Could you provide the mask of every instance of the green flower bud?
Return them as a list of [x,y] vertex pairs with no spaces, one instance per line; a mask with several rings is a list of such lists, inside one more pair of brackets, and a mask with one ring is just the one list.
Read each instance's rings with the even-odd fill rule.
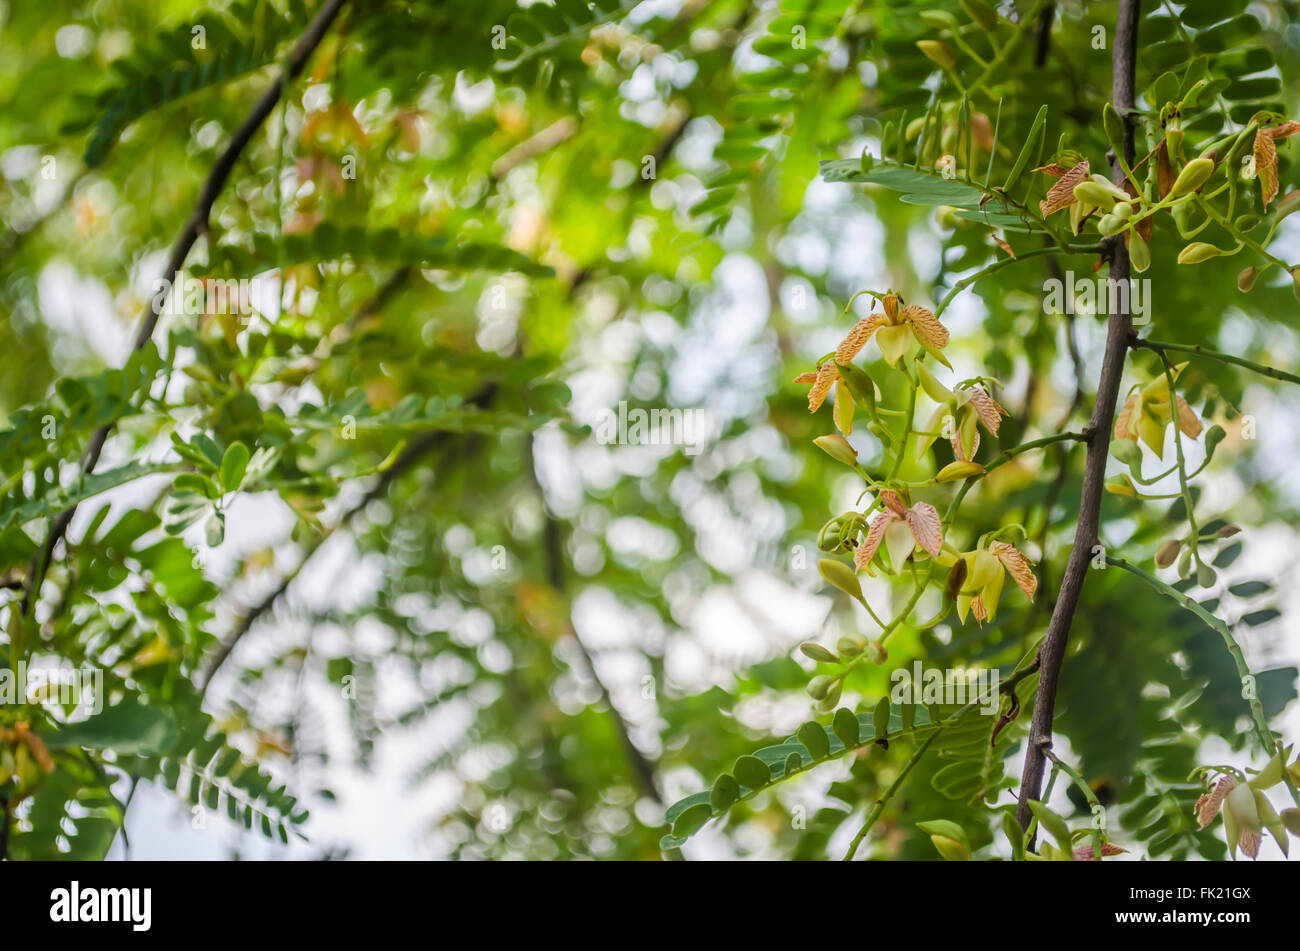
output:
[[1174,197],[1179,197],[1199,190],[1209,178],[1213,172],[1215,166],[1212,160],[1204,158],[1197,158],[1187,164],[1177,177],[1170,193]]
[[915,44],[923,53],[929,59],[946,70],[953,71],[956,66],[955,60],[948,48],[943,42],[935,40],[920,40]]
[[827,675],[819,675],[812,678],[807,685],[806,690],[810,697],[816,700],[820,700],[824,699],[837,679]]
[[1151,259],[1149,247],[1143,238],[1135,230],[1131,230],[1130,234],[1129,251],[1130,259],[1133,269],[1139,273],[1145,272],[1150,267]]
[[1203,242],[1194,242],[1187,245],[1180,253],[1177,260],[1179,264],[1195,264],[1203,262],[1217,256],[1222,252],[1214,245]]
[[867,642],[865,638],[858,634],[851,634],[840,637],[837,643],[837,648],[843,656],[852,658],[857,656],[863,652],[866,648]]
[[838,434],[830,434],[815,438],[812,442],[835,460],[851,467],[856,466],[857,460],[857,454],[848,441]]
[[1115,196],[1109,189],[1105,188],[1090,180],[1086,180],[1077,184],[1073,190],[1074,197],[1082,203],[1096,206],[1105,210],[1111,209],[1116,202]]
[[1125,229],[1126,223],[1123,219],[1111,213],[1100,216],[1097,222],[1097,228],[1100,234],[1108,237],[1117,234]]

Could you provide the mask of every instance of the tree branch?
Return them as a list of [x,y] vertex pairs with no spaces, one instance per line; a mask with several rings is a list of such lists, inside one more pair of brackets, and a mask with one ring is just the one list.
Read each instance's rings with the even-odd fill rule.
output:
[[[164,274],[170,286],[174,286],[188,256],[199,236],[207,232],[209,215],[238,159],[266,118],[271,114],[288,82],[300,74],[347,0],[328,0],[289,53],[285,68],[269,86],[237,129],[210,172],[201,189],[197,203],[171,250]],[[28,573],[27,587],[22,600],[21,611],[25,616],[33,602],[59,542],[65,536],[77,508],[75,503],[56,516],[41,550],[34,554]],[[96,429],[82,457],[82,478],[94,471],[105,443],[114,427],[110,422]],[[133,346],[133,353],[141,350],[150,342],[160,316],[160,306],[151,302],[150,308],[142,317]]]
[[[1114,413],[1132,329],[1131,315],[1126,307],[1108,318],[1108,335],[1095,401],[1088,428],[1088,441],[1078,521],[1072,548],[1048,630],[1039,652],[1041,665],[1020,788],[1017,817],[1022,827],[1027,829],[1033,817],[1028,802],[1039,797],[1045,761],[1045,750],[1050,747],[1056,694],[1070,630],[1098,534],[1102,490]],[[1113,181],[1123,182],[1121,158],[1132,164],[1134,152],[1134,129],[1130,114],[1134,107],[1139,0],[1120,0],[1113,49],[1113,106],[1124,121],[1124,156],[1111,156]],[[1122,240],[1108,239],[1111,281],[1127,281],[1130,276],[1130,259]]]

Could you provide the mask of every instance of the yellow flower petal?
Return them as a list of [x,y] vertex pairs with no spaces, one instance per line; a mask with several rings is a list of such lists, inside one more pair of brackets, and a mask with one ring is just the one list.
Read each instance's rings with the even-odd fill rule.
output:
[[854,400],[846,384],[842,380],[837,384],[833,407],[833,415],[835,423],[840,432],[846,436],[852,433],[854,414]]
[[949,341],[949,332],[934,315],[931,311],[917,305],[909,305],[902,310],[902,318],[910,324],[917,339],[927,350],[936,351],[946,346]]
[[839,345],[835,353],[835,362],[842,365],[847,365],[853,360],[869,340],[874,332],[887,323],[887,317],[882,313],[874,313],[858,321]]
[[884,359],[888,365],[892,367],[896,365],[899,359],[909,351],[914,341],[912,333],[906,326],[884,326],[877,332],[876,339]]
[[1141,439],[1155,454],[1158,459],[1163,459],[1163,448],[1166,420],[1158,420],[1146,412],[1142,412],[1137,422],[1138,433]]
[[828,360],[819,370],[808,397],[810,412],[815,412],[819,409],[839,375],[834,361]]

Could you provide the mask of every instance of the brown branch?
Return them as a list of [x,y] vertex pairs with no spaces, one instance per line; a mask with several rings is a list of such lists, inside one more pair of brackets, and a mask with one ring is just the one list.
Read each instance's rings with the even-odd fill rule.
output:
[[[204,182],[194,209],[173,246],[164,273],[169,286],[174,286],[188,256],[199,236],[206,233],[211,210],[243,151],[279,101],[288,83],[300,74],[337,16],[346,0],[328,0],[289,53],[285,68],[258,100],[234,134]],[[64,538],[77,508],[74,504],[59,514],[52,524],[42,549],[33,555],[21,608],[24,616],[33,602],[59,542]],[[97,464],[106,441],[115,426],[110,423],[96,429],[82,457],[82,477],[91,474]],[[142,317],[133,346],[133,353],[142,350],[151,340],[160,316],[160,307],[153,303]]]
[[[593,657],[570,620],[568,626],[568,632],[576,643],[588,674],[596,685],[609,712],[627,759],[643,793],[658,803],[663,803],[656,779],[655,766],[632,740],[627,723],[613,701],[611,693],[597,671]],[[543,550],[548,583],[558,592],[563,592],[565,586],[564,575],[564,556],[560,525],[548,506],[536,469],[533,437],[528,441],[525,464],[541,501],[545,515]]]
[[[1131,317],[1127,307],[1109,315],[1107,341],[1091,419],[1086,430],[1088,441],[1078,520],[1072,548],[1048,630],[1038,655],[1041,666],[1020,789],[1017,818],[1026,829],[1033,817],[1028,802],[1039,798],[1046,752],[1052,741],[1052,724],[1057,689],[1069,634],[1098,535],[1103,482],[1114,413],[1132,329]],[[1127,161],[1132,164],[1134,151],[1133,111],[1139,0],[1120,0],[1113,49],[1113,105],[1125,123],[1124,146]],[[1130,276],[1130,259],[1122,240],[1108,239],[1111,281],[1127,281]],[[1120,184],[1124,177],[1116,157],[1111,157],[1113,179]]]

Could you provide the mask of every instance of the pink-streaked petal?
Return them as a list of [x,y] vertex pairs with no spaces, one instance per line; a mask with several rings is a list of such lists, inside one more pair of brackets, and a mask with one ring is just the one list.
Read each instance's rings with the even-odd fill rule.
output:
[[1139,394],[1135,392],[1128,397],[1122,406],[1116,418],[1115,431],[1115,438],[1137,441],[1137,435],[1134,423],[1134,415],[1137,410],[1139,398]]
[[[1095,853],[1093,845],[1086,845],[1074,849],[1072,854],[1075,861],[1093,861]],[[1102,843],[1102,857],[1126,854],[1127,850],[1108,842]]]
[[866,537],[856,550],[854,556],[855,567],[860,571],[866,569],[883,541],[887,528],[897,517],[892,511],[885,511],[878,514],[871,523]]
[[983,387],[975,386],[969,389],[971,405],[975,408],[979,420],[991,434],[997,435],[999,430],[1001,417],[1009,414]]
[[890,489],[882,489],[879,494],[879,499],[884,506],[896,516],[903,516],[905,512],[905,508],[897,493]]
[[918,544],[934,558],[938,557],[941,550],[943,538],[942,524],[939,514],[933,505],[923,502],[918,502],[905,511],[904,516],[910,529]]
[[1190,438],[1195,439],[1200,435],[1203,429],[1202,422],[1186,401],[1181,396],[1178,401],[1178,417],[1180,430]]
[[1233,777],[1225,775],[1221,777],[1216,785],[1208,792],[1199,797],[1193,809],[1200,829],[1205,829],[1220,812],[1222,805],[1228,794],[1238,785],[1238,781]]
[[1022,592],[1032,601],[1036,592],[1037,580],[1031,569],[1032,562],[1020,551],[1008,543],[1000,541],[993,541],[988,548],[1000,561]]
[[1261,842],[1261,833],[1256,830],[1243,829],[1241,835],[1240,846],[1243,854],[1254,860],[1256,860]]
[[1090,163],[1085,159],[1063,173],[1040,202],[1040,212],[1044,217],[1076,203],[1073,188],[1090,177]]
[[970,452],[967,453],[962,443],[959,432],[950,437],[950,441],[953,447],[954,453],[958,461],[967,462],[971,462],[980,445],[980,434],[975,430]]

